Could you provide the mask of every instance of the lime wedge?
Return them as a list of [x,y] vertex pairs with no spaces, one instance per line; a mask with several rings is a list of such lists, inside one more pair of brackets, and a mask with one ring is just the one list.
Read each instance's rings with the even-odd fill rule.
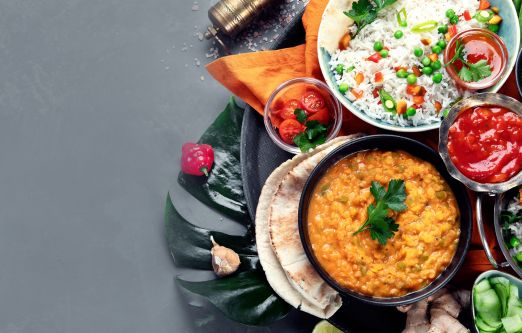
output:
[[343,332],[331,324],[327,321],[325,320],[323,320],[317,324],[314,328],[312,332],[313,333],[343,333]]

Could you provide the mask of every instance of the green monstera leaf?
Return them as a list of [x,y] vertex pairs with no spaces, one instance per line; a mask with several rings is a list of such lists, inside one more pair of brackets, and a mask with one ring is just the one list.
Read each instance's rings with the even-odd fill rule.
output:
[[241,323],[249,325],[267,325],[286,316],[290,310],[290,306],[274,293],[262,272],[256,271],[250,271],[215,280],[199,282],[191,282],[176,278],[179,285],[192,292],[200,295],[204,297],[225,314],[228,318]]
[[168,248],[177,266],[205,270],[212,270],[210,250],[212,246],[210,238],[211,234],[217,243],[232,249],[239,255],[241,262],[239,269],[241,271],[252,270],[256,269],[259,261],[255,244],[253,237],[248,233],[243,236],[232,236],[219,232],[212,231],[193,225],[180,215],[174,206],[169,195],[167,197],[165,213],[165,228]]
[[250,221],[243,189],[240,160],[240,145],[241,129],[244,110],[237,106],[234,98],[230,98],[229,102],[225,109],[203,135],[198,142],[208,144],[213,147],[215,155],[214,165],[208,178],[188,175],[180,173],[177,179],[180,185],[196,198],[206,205],[245,225],[249,225]]

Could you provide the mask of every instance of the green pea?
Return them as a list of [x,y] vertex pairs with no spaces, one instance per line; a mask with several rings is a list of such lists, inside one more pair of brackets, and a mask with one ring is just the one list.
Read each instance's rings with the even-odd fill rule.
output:
[[335,69],[336,73],[340,75],[342,75],[344,71],[344,65],[342,64],[338,64]]
[[451,17],[450,19],[450,23],[454,25],[458,24],[459,22],[459,17],[455,15],[456,16]]
[[345,94],[349,89],[349,85],[346,83],[341,83],[339,86],[339,92],[343,94]]
[[403,78],[401,79],[407,78],[408,74],[409,73],[405,70],[403,69],[399,69],[401,70],[397,71],[396,76],[399,78]]
[[375,42],[373,47],[376,52],[378,52],[384,49],[382,48],[384,47],[382,42],[378,41],[376,42]]
[[416,84],[417,80],[417,76],[414,74],[409,74],[407,77],[407,83],[411,85]]
[[414,55],[417,57],[421,57],[424,53],[422,49],[422,48],[419,47],[415,47],[414,50]]
[[448,31],[448,27],[447,25],[443,25],[438,28],[438,32],[441,34],[446,34],[449,30]]
[[446,12],[446,17],[449,18],[450,18],[456,15],[455,11],[452,9],[448,9]]
[[394,37],[397,39],[401,39],[403,36],[403,31],[399,30],[397,30],[396,32],[395,30]]
[[512,236],[509,242],[509,244],[511,247],[512,248],[518,247],[521,243],[521,242],[517,237],[513,236],[513,238]]
[[489,30],[495,33],[499,33],[498,32],[500,28],[499,25],[491,24],[489,24],[488,27]]
[[440,46],[436,45],[432,47],[432,52],[436,54],[440,54],[442,52],[442,48]]
[[382,50],[381,52],[380,50],[380,54],[383,58],[387,58],[389,54],[389,51],[387,50]]
[[437,43],[437,47],[438,45],[441,49],[445,49],[447,45],[446,41],[444,40],[439,40]]
[[434,74],[433,73],[433,78],[432,78],[434,83],[438,84],[442,82],[443,77],[442,73],[438,72]]
[[411,117],[415,115],[416,113],[416,109],[412,107],[409,107],[406,112],[406,116],[409,117]]
[[442,68],[442,64],[441,64],[440,60],[437,60],[431,64],[432,69],[434,70],[438,70]]
[[429,66],[431,64],[431,60],[427,57],[424,57],[421,61],[421,63],[425,66]]
[[519,262],[522,262],[522,252],[520,252],[515,255],[515,259]]
[[424,74],[429,76],[430,75],[433,73],[433,69],[431,67],[427,66],[428,67],[424,67],[422,70],[422,71]]

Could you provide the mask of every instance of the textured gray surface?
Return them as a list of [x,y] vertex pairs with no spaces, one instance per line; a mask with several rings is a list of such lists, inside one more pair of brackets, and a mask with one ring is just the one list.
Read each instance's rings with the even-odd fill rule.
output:
[[193,2],[174,0],[4,0],[0,5],[0,332],[215,332],[299,332],[308,332],[311,320],[295,314],[271,329],[251,330],[230,322],[199,300],[180,291],[172,280],[177,274],[196,279],[206,275],[176,269],[167,253],[163,233],[162,217],[166,193],[170,190],[177,206],[185,216],[195,223],[235,233],[243,231],[238,225],[223,220],[190,197],[176,184],[181,142],[197,139],[224,106],[229,95],[227,91],[209,78],[204,69],[211,44],[196,37],[207,22],[206,11],[211,3],[199,2],[200,11],[192,11]]

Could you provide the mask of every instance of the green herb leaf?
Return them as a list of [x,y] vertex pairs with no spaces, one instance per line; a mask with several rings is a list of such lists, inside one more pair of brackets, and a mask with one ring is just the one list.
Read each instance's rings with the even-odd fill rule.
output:
[[302,124],[304,124],[305,123],[307,119],[307,115],[305,111],[299,108],[295,109],[294,113],[296,116],[298,121]]
[[378,12],[396,2],[396,0],[374,0],[375,5],[368,0],[360,0],[352,4],[352,8],[348,12],[344,12],[344,14],[351,18],[357,26],[357,33],[363,29],[366,25],[370,24],[377,18]]
[[232,97],[225,109],[203,135],[198,142],[211,145],[215,153],[215,162],[208,178],[188,175],[180,173],[178,177],[179,184],[192,195],[206,205],[245,225],[250,223],[243,187],[240,162],[240,143],[243,109],[239,108]]
[[239,269],[240,271],[253,270],[257,268],[259,260],[255,244],[253,237],[249,234],[242,236],[232,236],[219,232],[212,231],[195,226],[182,217],[173,205],[170,195],[167,195],[164,222],[168,248],[176,266],[206,270],[212,270],[210,250],[212,246],[210,236],[212,235],[217,243],[232,249],[239,255],[241,262]]
[[487,60],[480,60],[472,65],[470,62],[469,66],[470,70],[479,78],[477,81],[484,78],[491,76],[492,72],[491,68]]
[[466,82],[472,82],[474,81],[472,72],[465,66],[463,66],[459,72],[459,74],[458,74],[461,79]]
[[177,283],[184,288],[196,294],[203,296],[221,311],[229,318],[235,321],[248,325],[266,325],[285,317],[292,308],[275,294],[261,272],[254,271],[250,271],[211,281],[191,282],[176,278]]
[[463,65],[458,74],[461,79],[466,82],[477,82],[492,75],[491,65],[485,60],[480,60],[476,63],[469,63],[466,59],[464,52],[464,45],[461,40],[457,40],[456,43],[455,55],[453,57],[445,66],[454,64],[457,60],[461,61]]
[[388,189],[386,193],[382,199],[386,204],[389,208],[397,212],[401,212],[408,208],[404,203],[406,198],[405,185],[403,180],[390,180],[388,187]]
[[326,142],[327,136],[327,127],[319,122],[315,120],[309,121],[305,123],[306,128],[304,132],[297,135],[294,139],[294,143],[299,147],[302,152],[307,152]]
[[402,180],[391,180],[388,185],[388,188],[385,192],[384,188],[380,183],[373,181],[371,185],[370,190],[375,199],[375,204],[370,204],[367,210],[368,216],[367,220],[365,222],[353,235],[369,230],[371,238],[378,241],[381,245],[385,245],[388,239],[392,238],[398,230],[399,226],[394,219],[388,216],[390,210],[398,212],[404,211],[407,207],[404,203],[406,196],[404,181]]

